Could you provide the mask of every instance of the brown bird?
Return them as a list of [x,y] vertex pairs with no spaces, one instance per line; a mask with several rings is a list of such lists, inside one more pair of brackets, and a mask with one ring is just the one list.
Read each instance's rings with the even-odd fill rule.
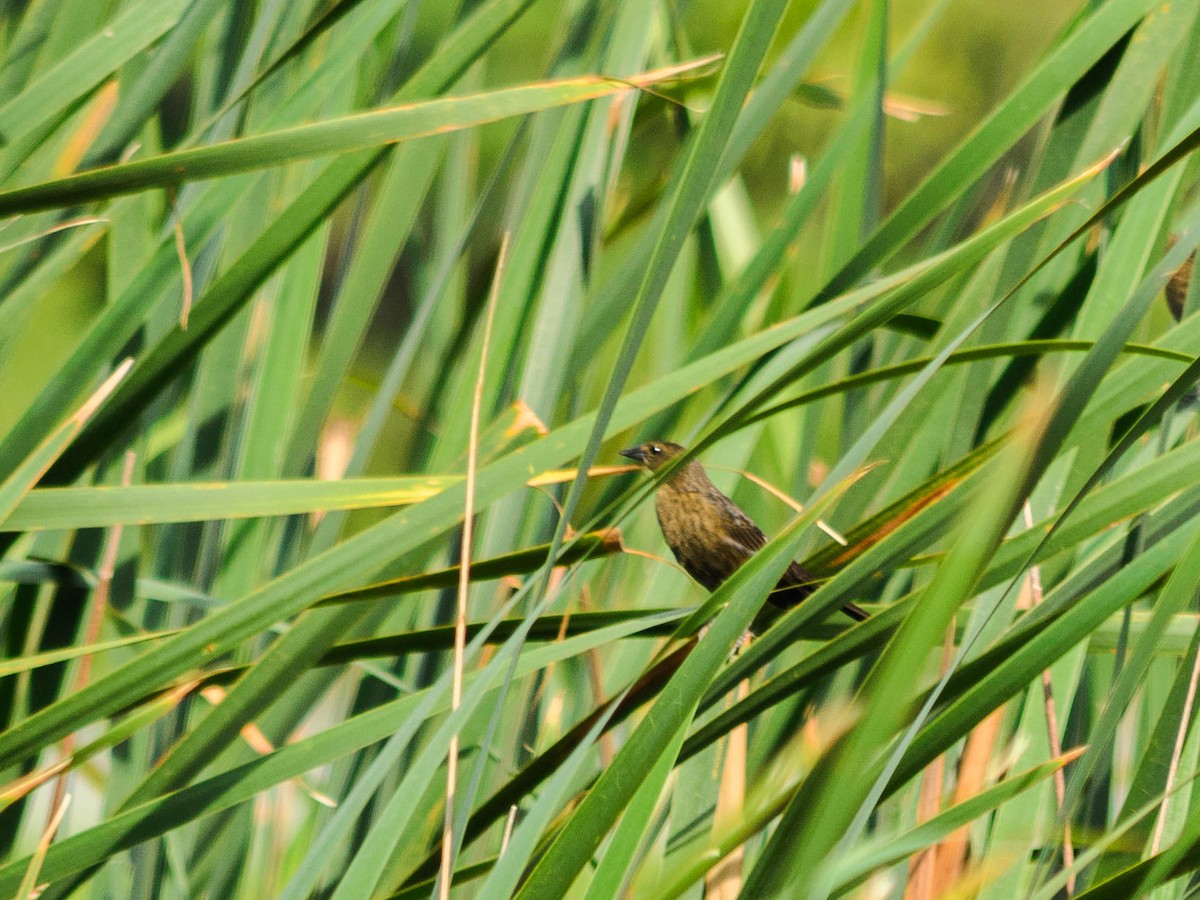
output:
[[[656,510],[663,536],[678,561],[690,576],[712,592],[767,542],[766,536],[754,522],[711,482],[701,464],[693,458],[679,466],[657,487]],[[792,562],[769,597],[772,604],[784,609],[797,605],[817,588],[812,578],[797,562]],[[621,455],[637,462],[653,473],[686,451],[681,445],[663,441],[649,441],[638,446],[620,451]],[[859,622],[869,615],[851,602],[842,608],[846,614]]]

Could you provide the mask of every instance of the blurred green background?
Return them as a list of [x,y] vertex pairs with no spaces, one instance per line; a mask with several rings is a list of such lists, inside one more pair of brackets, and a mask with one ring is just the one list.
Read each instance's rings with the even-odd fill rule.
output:
[[[1024,77],[1083,3],[969,0],[899,0],[890,4],[892,48],[901,48],[915,25],[929,17],[935,24],[896,77],[895,96],[936,110],[913,121],[888,118],[883,202],[890,208],[958,142]],[[789,190],[790,162],[794,154],[812,158],[820,154],[840,113],[821,104],[839,102],[849,87],[865,4],[841,25],[821,53],[806,83],[749,152],[741,172],[750,214],[764,230],[774,222]],[[101,306],[104,265],[102,247],[46,294],[33,312],[27,336],[4,355],[0,375],[14,389],[0,394],[0,428],[11,425],[47,372],[52,371]],[[635,225],[662,184],[680,109],[648,99],[642,102],[623,176],[623,194],[617,206],[629,210]],[[538,78],[550,63],[563,12],[554,3],[536,3],[490,50],[487,65],[490,84],[513,84]],[[697,56],[727,49],[746,8],[746,2],[672,2],[663,7],[673,26],[675,43]],[[363,392],[376,382],[411,314],[415,291],[403,264],[393,277],[355,371]],[[445,26],[451,5],[421,3],[412,23],[412,59],[430,52],[430,42]],[[480,159],[486,171],[519,124],[504,121],[481,129]],[[812,0],[791,3],[775,43],[777,47],[791,39],[817,4]],[[483,287],[496,238],[487,245],[469,250],[476,289]],[[703,111],[713,83],[711,78],[675,94],[675,101]],[[341,396],[342,410],[350,415],[361,411],[365,399],[352,387]],[[186,116],[187,89],[175,89],[167,102],[177,103],[176,116]],[[336,223],[341,230],[352,227],[356,209],[343,210]],[[494,235],[502,210],[489,210]],[[408,255],[421,252],[419,228]],[[375,468],[389,472],[386,462]]]

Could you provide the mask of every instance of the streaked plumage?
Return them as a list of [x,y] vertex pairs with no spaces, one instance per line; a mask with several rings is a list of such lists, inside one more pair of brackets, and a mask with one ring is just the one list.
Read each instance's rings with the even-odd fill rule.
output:
[[[753,521],[711,482],[701,464],[693,458],[679,466],[658,486],[656,501],[657,516],[665,539],[678,561],[691,577],[712,592],[767,542],[766,536]],[[770,596],[771,603],[782,608],[794,607],[815,590],[812,578],[798,563],[792,561]],[[680,445],[663,441],[650,441],[619,452],[653,472],[685,452]],[[848,604],[843,611],[856,620],[866,619],[867,614],[854,604]]]

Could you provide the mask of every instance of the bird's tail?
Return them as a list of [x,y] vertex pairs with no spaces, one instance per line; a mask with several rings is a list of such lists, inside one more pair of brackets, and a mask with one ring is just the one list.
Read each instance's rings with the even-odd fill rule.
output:
[[863,621],[870,618],[870,614],[854,603],[851,602],[842,607],[842,611],[851,618],[857,621]]
[[[778,608],[786,610],[796,606],[816,590],[819,584],[797,564],[793,563],[785,573],[778,586],[767,596],[771,603]],[[863,621],[870,618],[870,614],[853,602],[848,602],[841,608],[845,614],[856,621]]]

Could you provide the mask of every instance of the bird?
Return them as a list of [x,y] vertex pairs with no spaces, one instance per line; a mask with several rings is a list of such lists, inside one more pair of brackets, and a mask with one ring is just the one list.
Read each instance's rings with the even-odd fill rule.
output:
[[[1165,293],[1169,308],[1176,321],[1182,320],[1185,310],[1185,304],[1192,279],[1196,253],[1193,252],[1187,259],[1171,276],[1165,288]],[[1172,249],[1178,240],[1178,235],[1170,235],[1167,240],[1167,250]]]
[[[712,592],[768,542],[765,533],[737,505],[714,485],[698,460],[690,459],[681,464],[665,478],[657,488],[656,511],[663,536],[678,562],[692,578]],[[816,589],[814,578],[793,560],[769,596],[773,605],[783,609],[795,607]],[[636,462],[652,474],[686,452],[684,446],[668,441],[653,440],[619,451],[620,455]],[[847,603],[842,611],[858,622],[868,618],[868,614],[854,603]]]

